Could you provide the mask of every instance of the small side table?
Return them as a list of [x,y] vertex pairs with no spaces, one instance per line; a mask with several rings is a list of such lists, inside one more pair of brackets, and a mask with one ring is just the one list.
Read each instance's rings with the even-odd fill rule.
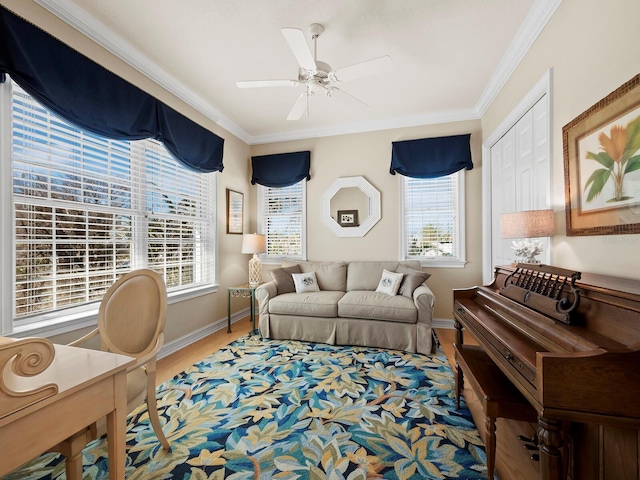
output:
[[227,333],[231,333],[231,298],[250,298],[250,319],[252,323],[252,327],[251,334],[257,334],[258,332],[255,322],[255,290],[260,285],[251,286],[247,283],[238,286],[228,287],[228,328]]

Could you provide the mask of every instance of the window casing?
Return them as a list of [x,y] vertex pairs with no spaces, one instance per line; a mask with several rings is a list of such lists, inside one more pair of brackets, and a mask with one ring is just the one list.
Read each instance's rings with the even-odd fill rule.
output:
[[419,260],[424,267],[463,267],[465,262],[464,205],[464,169],[448,176],[426,179],[422,179],[399,176],[400,187],[401,223],[401,258],[407,260]]
[[211,288],[215,281],[216,239],[215,202],[216,176],[187,170],[171,157],[161,144],[153,140],[125,141],[106,139],[78,129],[46,110],[14,83],[8,81],[0,85],[0,132],[2,165],[10,164],[9,173],[3,165],[2,189],[11,193],[0,197],[3,219],[10,218],[12,223],[4,221],[1,232],[3,244],[1,265],[12,281],[10,296],[3,294],[1,331],[5,334],[59,322],[97,309],[98,303],[109,286],[122,274],[137,268],[149,268],[163,275],[169,294]]
[[306,179],[288,187],[275,188],[258,185],[258,216],[259,232],[266,235],[267,252],[261,255],[263,262],[268,263],[280,263],[284,258],[306,260]]

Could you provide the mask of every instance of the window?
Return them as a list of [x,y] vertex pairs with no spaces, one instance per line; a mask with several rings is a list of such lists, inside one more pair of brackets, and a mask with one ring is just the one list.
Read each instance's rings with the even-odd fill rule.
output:
[[3,319],[11,318],[11,323],[3,321],[4,333],[38,322],[58,320],[70,314],[97,308],[97,303],[112,283],[124,273],[136,268],[149,268],[163,275],[169,292],[211,286],[215,279],[215,175],[198,173],[186,169],[170,156],[161,144],[153,140],[127,141],[105,139],[70,125],[45,109],[15,84],[8,82],[1,85],[0,118],[11,118],[11,122],[0,123],[2,139],[10,139],[10,150],[3,148],[1,156],[11,155],[11,178],[0,180],[12,195],[2,196],[2,212],[9,213],[13,226],[2,230],[3,244],[14,245],[14,252],[3,251],[3,264],[13,265],[2,272],[13,272],[13,302],[3,302]]
[[306,259],[306,244],[305,239],[306,227],[306,179],[291,186],[282,188],[275,188],[259,185],[258,192],[259,197],[258,212],[258,218],[262,233],[266,235],[267,251],[262,257],[264,261],[276,263],[285,258]]
[[427,179],[420,179],[400,176],[402,203],[402,229],[402,258],[409,260],[420,260],[424,266],[439,266],[462,267],[465,261],[464,216],[464,170],[447,176]]

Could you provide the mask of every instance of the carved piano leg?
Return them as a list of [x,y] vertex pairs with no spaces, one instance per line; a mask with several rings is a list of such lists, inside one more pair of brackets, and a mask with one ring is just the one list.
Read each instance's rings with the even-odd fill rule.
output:
[[548,419],[541,416],[538,419],[538,436],[539,440],[541,476],[542,480],[564,480],[565,469],[563,467],[562,449],[563,445],[563,430],[561,421]]
[[456,409],[459,410],[460,408],[460,398],[464,385],[463,372],[459,364],[456,364],[455,386],[456,388]]
[[[456,364],[455,387],[456,385],[456,409],[460,409],[460,396],[464,387],[464,381],[463,374],[462,370],[458,364]],[[453,323],[456,331],[455,344],[459,345],[463,345],[462,324],[457,320]]]
[[485,423],[486,432],[485,439],[485,449],[487,461],[487,479],[493,480],[494,477],[496,446],[496,419],[487,415]]
[[462,325],[459,321],[455,320],[454,323],[455,331],[456,329],[455,336],[455,343],[459,345],[463,343]]

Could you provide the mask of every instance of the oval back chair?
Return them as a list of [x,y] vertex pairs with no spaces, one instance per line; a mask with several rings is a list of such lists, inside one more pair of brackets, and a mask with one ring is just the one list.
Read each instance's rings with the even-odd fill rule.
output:
[[[146,399],[150,422],[158,439],[165,450],[169,450],[170,446],[162,430],[157,410],[156,395],[156,356],[163,344],[167,302],[166,287],[164,281],[160,275],[148,269],[140,269],[126,274],[119,279],[108,289],[100,304],[97,328],[69,345],[78,346],[97,336],[100,336],[100,350],[136,357],[136,363],[127,370],[127,412],[130,413]],[[65,455],[67,480],[82,480],[82,451],[88,442],[106,433],[106,424],[103,420],[74,435],[52,449]]]

